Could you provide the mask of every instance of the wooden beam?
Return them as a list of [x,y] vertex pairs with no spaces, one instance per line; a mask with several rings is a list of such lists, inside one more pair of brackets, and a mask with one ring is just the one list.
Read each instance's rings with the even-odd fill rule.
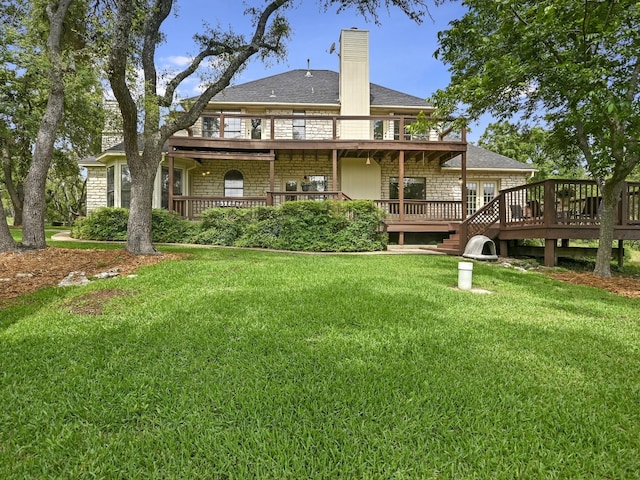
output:
[[338,153],[336,149],[332,150],[332,188],[333,192],[338,190],[337,184],[338,168]]
[[556,265],[557,258],[556,255],[556,239],[545,239],[544,256],[544,265],[548,267],[552,267]]

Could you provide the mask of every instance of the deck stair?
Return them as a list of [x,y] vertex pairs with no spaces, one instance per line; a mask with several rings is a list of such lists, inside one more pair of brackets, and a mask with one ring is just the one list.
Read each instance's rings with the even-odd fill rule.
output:
[[451,254],[458,255],[462,253],[460,246],[460,233],[454,233],[450,235],[440,243],[436,245],[436,249],[441,252]]
[[458,231],[447,238],[437,245],[437,250],[452,254],[462,254],[467,243],[470,238],[476,235],[485,235],[493,239],[498,235],[499,229],[494,226],[499,220],[500,202],[503,195],[499,195],[478,210],[472,215],[462,222]]

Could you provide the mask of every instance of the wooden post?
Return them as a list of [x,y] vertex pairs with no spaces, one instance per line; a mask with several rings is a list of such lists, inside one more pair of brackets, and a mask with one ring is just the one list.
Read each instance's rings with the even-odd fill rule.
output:
[[500,257],[507,257],[508,255],[508,241],[506,240],[500,240],[499,243]]
[[[466,144],[465,147],[465,151],[461,155],[461,183],[462,217],[463,222],[467,217],[468,212],[467,199],[467,165]],[[462,129],[462,141],[466,143],[466,129],[464,126]],[[466,244],[466,239],[464,239],[462,243]]]
[[548,267],[552,267],[556,265],[556,239],[545,239],[544,256],[544,265]]
[[619,211],[619,215],[620,219],[619,223],[622,227],[628,225],[629,215],[629,190],[628,183],[625,181],[623,184],[622,192]]
[[[332,152],[332,190],[334,191],[338,191],[337,181],[338,171],[338,157],[337,150],[334,149]],[[335,123],[335,119],[334,117],[334,121]]]
[[399,211],[399,222],[402,223],[404,222],[404,192],[405,158],[405,154],[404,150],[399,151],[398,168],[398,183]]
[[624,243],[622,239],[618,239],[618,243],[617,262],[619,267],[622,268],[624,265]]
[[553,224],[557,223],[556,213],[555,196],[554,185],[555,187],[555,180],[546,180],[544,184],[544,209],[543,214],[544,224],[547,229]]
[[174,174],[174,158],[171,154],[168,157],[168,211],[172,213],[174,209],[173,200],[173,196]]
[[271,151],[272,157],[269,161],[269,189],[271,192],[275,191],[275,153],[272,149]]

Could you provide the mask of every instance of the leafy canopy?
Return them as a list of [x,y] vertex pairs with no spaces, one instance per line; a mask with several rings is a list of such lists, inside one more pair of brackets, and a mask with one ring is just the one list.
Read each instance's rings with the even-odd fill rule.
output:
[[483,147],[532,166],[538,170],[531,180],[537,181],[553,177],[564,178],[584,178],[586,174],[583,167],[583,156],[577,147],[568,145],[559,144],[556,137],[550,131],[539,126],[523,127],[504,121],[491,123],[479,139],[478,144]]
[[433,100],[440,109],[452,113],[461,109],[473,120],[488,112],[503,120],[520,114],[523,119],[534,122],[544,121],[564,143],[579,146],[584,153],[591,174],[597,177],[626,177],[638,160],[637,134],[640,120],[638,81],[640,73],[640,4],[630,0],[586,1],[579,4],[572,0],[523,1],[519,0],[467,0],[468,13],[452,23],[449,30],[439,33],[440,47],[436,55],[449,65],[452,76],[451,85],[445,90],[436,92]]

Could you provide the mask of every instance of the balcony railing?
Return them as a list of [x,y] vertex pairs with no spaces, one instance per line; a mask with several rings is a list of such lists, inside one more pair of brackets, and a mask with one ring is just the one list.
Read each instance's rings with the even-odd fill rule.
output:
[[[321,115],[298,115],[288,114],[278,115],[260,114],[220,113],[203,117],[202,126],[199,136],[203,138],[221,139],[262,140],[317,140],[362,139],[382,141],[402,141],[441,142],[452,130],[445,127],[454,119],[446,118],[432,120],[443,128],[431,128],[423,133],[411,133],[409,126],[417,121],[418,116],[400,115],[359,116]],[[465,133],[463,129],[459,135],[464,142]]]

